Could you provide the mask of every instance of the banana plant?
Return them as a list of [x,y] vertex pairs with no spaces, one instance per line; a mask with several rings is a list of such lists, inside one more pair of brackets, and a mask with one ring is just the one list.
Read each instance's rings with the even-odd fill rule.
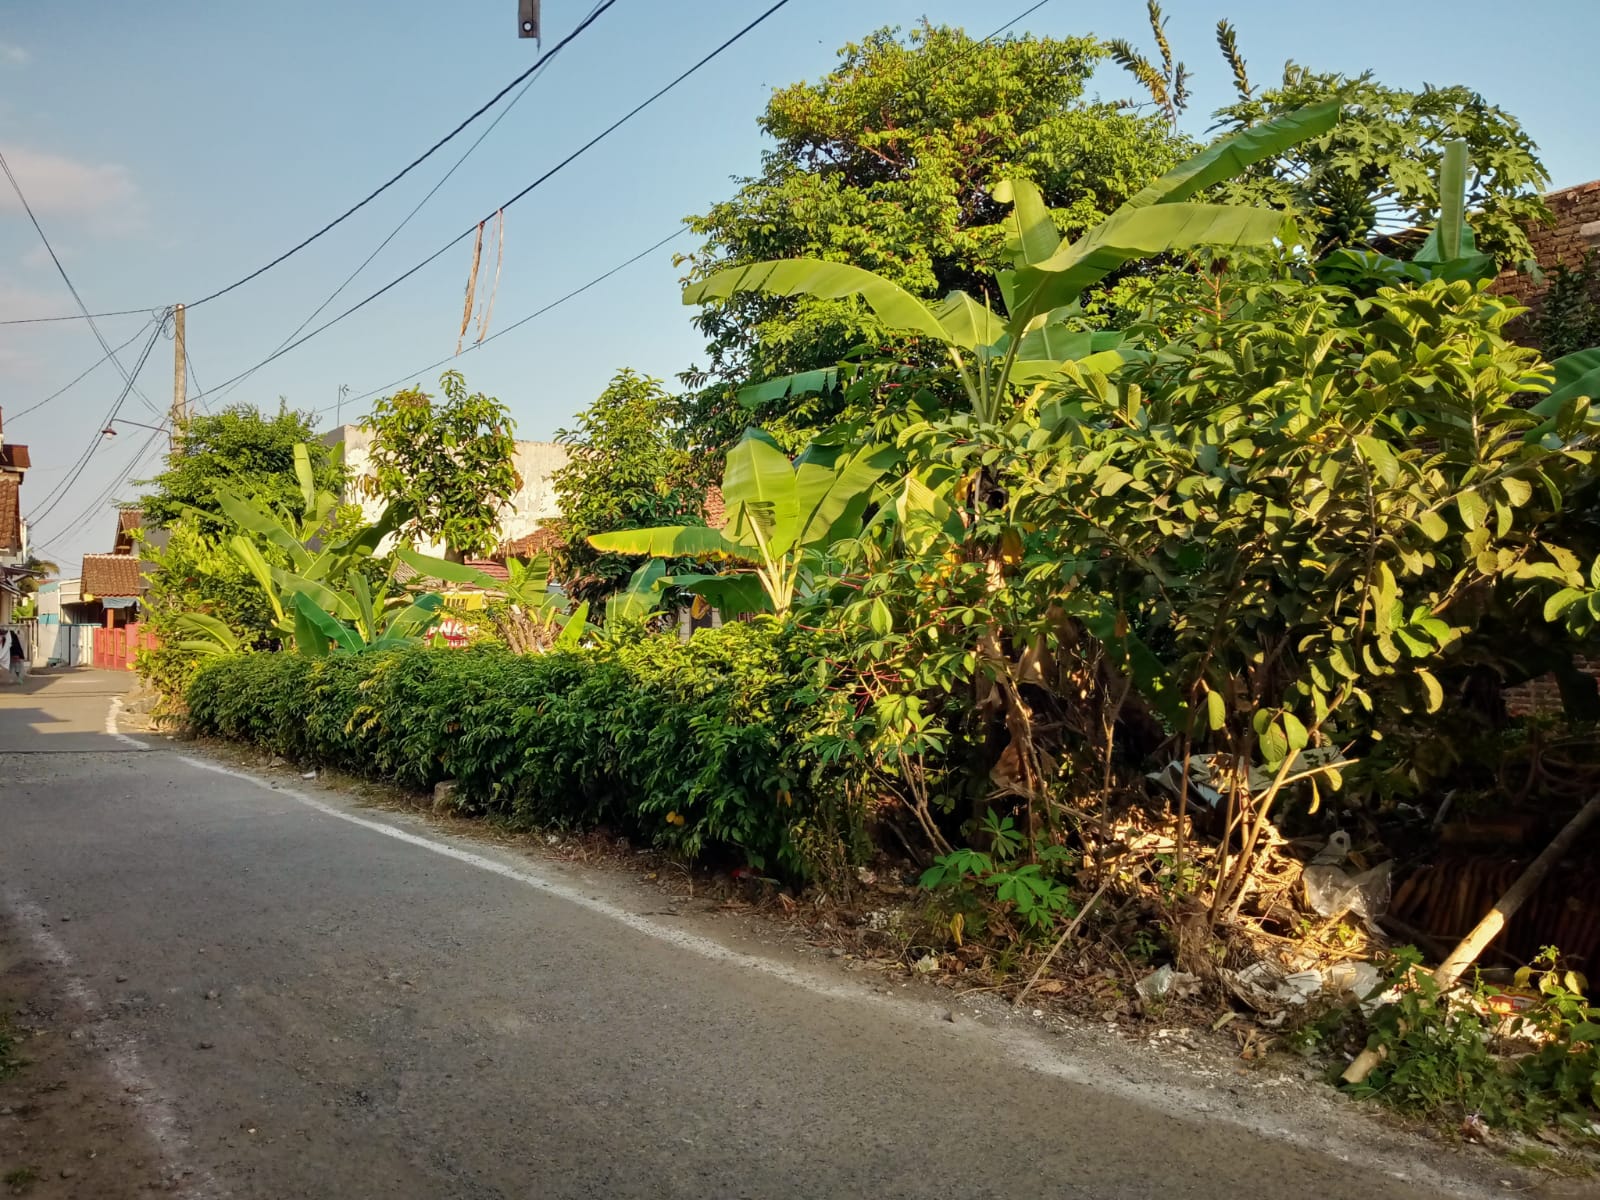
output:
[[[507,579],[503,580],[471,566],[421,554],[408,547],[396,548],[396,556],[417,571],[420,577],[448,583],[468,584],[504,598],[511,609],[496,622],[502,637],[513,650],[523,654],[550,644],[562,649],[578,645],[585,630],[589,606],[585,601],[569,613],[567,596],[550,586],[550,556],[541,553],[524,562],[515,558],[507,558]],[[558,630],[553,640],[549,635],[552,630]]]
[[423,595],[402,606],[386,604],[390,597],[386,589],[375,596],[365,578],[358,573],[351,576],[351,598],[357,611],[355,623],[347,624],[322,607],[305,592],[295,592],[291,601],[294,612],[296,649],[301,655],[314,658],[326,657],[330,653],[353,653],[394,649],[419,643],[427,629],[437,620],[444,601],[436,592]]
[[193,612],[176,614],[173,620],[174,627],[185,636],[175,643],[175,648],[207,656],[219,656],[239,652],[243,643],[224,621],[208,614]]
[[730,560],[754,569],[743,573],[662,576],[662,583],[699,595],[728,615],[756,612],[787,613],[817,554],[836,541],[859,532],[862,516],[891,456],[879,447],[848,453],[838,446],[814,443],[792,461],[767,433],[751,428],[728,454],[722,488],[729,519],[722,531],[699,526],[675,526],[610,532],[589,537],[590,544],[601,551],[666,558],[687,557]]
[[[1089,360],[1082,365],[1101,372],[1118,366],[1117,335],[1069,332],[1062,322],[1087,289],[1127,263],[1155,255],[1203,247],[1261,247],[1297,236],[1282,213],[1257,208],[1192,202],[1191,198],[1249,166],[1330,129],[1340,117],[1337,101],[1305,107],[1217,142],[1137,193],[1103,222],[1072,243],[1063,242],[1036,186],[1025,180],[1001,181],[993,197],[1012,206],[1005,225],[1013,266],[996,277],[1007,311],[1004,317],[961,290],[930,306],[883,276],[849,264],[810,259],[764,261],[720,272],[684,290],[684,303],[698,304],[751,292],[830,299],[858,296],[889,330],[920,336],[945,348],[977,419],[999,420],[1016,389],[1059,371],[1064,362]],[[812,390],[827,383],[824,375],[814,372],[768,385]]]

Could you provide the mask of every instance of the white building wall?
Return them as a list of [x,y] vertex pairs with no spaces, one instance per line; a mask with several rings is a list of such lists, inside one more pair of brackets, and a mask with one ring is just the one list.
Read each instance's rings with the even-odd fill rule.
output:
[[[513,462],[521,482],[519,488],[499,512],[497,542],[523,537],[534,531],[541,522],[561,515],[550,479],[553,473],[567,463],[567,447],[559,443],[516,441]],[[349,481],[344,500],[359,505],[366,520],[376,521],[384,509],[384,501],[362,495],[358,481],[369,469],[372,434],[358,426],[346,425],[329,432],[322,440],[331,447],[342,444]],[[442,556],[445,548],[438,544],[419,544],[417,548],[424,553]],[[390,539],[383,548],[388,549],[394,539]]]

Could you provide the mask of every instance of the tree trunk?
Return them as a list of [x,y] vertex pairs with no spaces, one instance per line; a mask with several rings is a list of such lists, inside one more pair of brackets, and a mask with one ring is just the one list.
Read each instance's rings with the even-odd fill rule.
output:
[[1434,981],[1441,991],[1450,989],[1537,889],[1552,867],[1566,854],[1588,826],[1600,816],[1600,793],[1590,799],[1518,878],[1483,919],[1457,946],[1434,973]]
[[465,559],[464,553],[459,549],[454,546],[447,544],[443,558],[448,562],[457,563],[463,563]]

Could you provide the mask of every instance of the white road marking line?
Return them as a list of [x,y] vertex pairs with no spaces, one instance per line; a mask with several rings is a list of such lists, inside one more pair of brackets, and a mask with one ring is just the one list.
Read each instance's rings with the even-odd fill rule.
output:
[[104,724],[104,732],[119,741],[142,751],[150,749],[148,745],[119,731],[117,722],[123,705],[122,697],[114,697],[110,702]]
[[[832,981],[815,973],[729,947],[710,938],[657,922],[530,867],[521,867],[343,809],[301,791],[249,773],[185,755],[175,755],[178,761],[195,769],[234,778],[338,820],[509,879],[619,923],[643,935],[711,960],[756,971],[822,996],[882,1008],[904,1017],[904,1000],[867,991],[858,984]],[[1348,1163],[1350,1143],[1312,1128],[1291,1129],[1247,1110],[1227,1108],[1217,1090],[1170,1081],[1146,1083],[1101,1071],[1091,1071],[1027,1036],[966,1020],[958,1024],[938,1023],[949,1035],[983,1040],[1004,1057],[1021,1068],[1116,1097],[1189,1124],[1229,1124],[1261,1138]],[[1494,1200],[1503,1193],[1476,1186],[1467,1179],[1439,1172],[1426,1163],[1369,1148],[1364,1151],[1367,1166],[1392,1178],[1460,1197]],[[931,1017],[940,1007],[924,1006]]]
[[70,1000],[80,1009],[92,1031],[93,1043],[105,1052],[105,1060],[115,1081],[129,1098],[132,1108],[159,1149],[168,1179],[178,1181],[174,1194],[200,1200],[221,1200],[226,1195],[208,1174],[189,1166],[191,1147],[170,1101],[143,1070],[134,1040],[105,1019],[105,1008],[93,990],[81,979],[71,954],[50,929],[50,918],[40,907],[9,887],[3,894],[5,906],[38,955],[58,969]]

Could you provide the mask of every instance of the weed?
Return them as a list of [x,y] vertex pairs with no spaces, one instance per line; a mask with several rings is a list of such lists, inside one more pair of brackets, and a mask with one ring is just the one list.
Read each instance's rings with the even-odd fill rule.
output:
[[29,1188],[40,1179],[40,1174],[36,1168],[24,1166],[10,1170],[0,1179],[5,1185],[19,1192]]

